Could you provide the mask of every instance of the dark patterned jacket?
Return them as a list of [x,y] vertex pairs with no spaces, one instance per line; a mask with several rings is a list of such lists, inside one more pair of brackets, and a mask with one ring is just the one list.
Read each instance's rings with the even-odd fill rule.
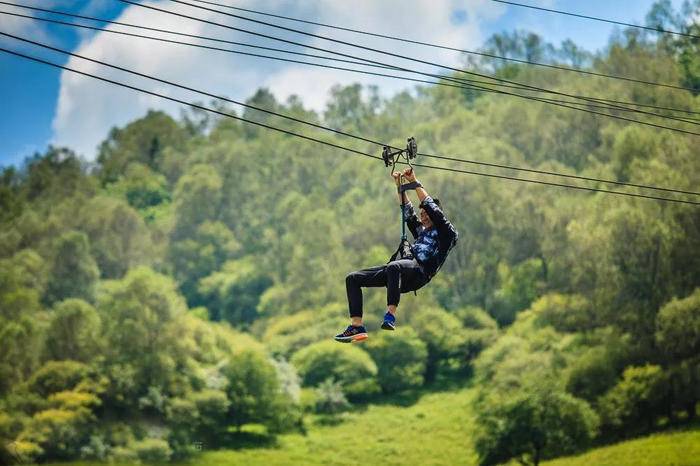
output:
[[421,266],[429,281],[435,275],[442,265],[450,251],[458,241],[458,232],[445,216],[443,212],[429,195],[420,203],[433,223],[433,227],[427,229],[422,225],[409,201],[404,207],[407,226],[415,239],[411,249],[413,256]]

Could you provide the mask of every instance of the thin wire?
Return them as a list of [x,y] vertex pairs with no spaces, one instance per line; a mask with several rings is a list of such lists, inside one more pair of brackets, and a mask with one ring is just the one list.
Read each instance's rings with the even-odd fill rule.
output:
[[[502,93],[497,90],[462,83],[462,81],[439,75],[429,75],[442,80],[461,83],[458,85],[446,83],[448,82],[423,80],[388,74],[322,64],[234,50],[200,44],[196,44],[169,39],[94,27],[86,25],[1,11],[0,13],[26,19],[44,21],[61,25],[86,29],[153,40],[162,42],[188,46],[242,55],[333,69],[369,75],[385,77],[435,85],[446,86],[464,89],[496,93]],[[649,115],[696,125],[700,125],[700,120],[689,118],[682,118],[657,114],[640,110],[591,104],[589,103],[550,99],[541,97],[532,97],[532,99],[547,103],[552,103],[556,104],[563,103],[607,110],[614,110],[625,111]],[[349,60],[345,60],[309,54],[299,54],[316,58],[334,61],[348,62],[359,65],[377,67],[385,69],[396,69],[391,66],[377,65]],[[259,47],[272,50],[294,54],[298,53],[267,47]],[[178,33],[173,31],[161,29],[157,31],[177,35]],[[139,26],[125,23],[119,24],[139,29]],[[241,44],[252,47],[258,47],[253,45]]]
[[567,174],[534,169],[530,169],[521,167],[516,167],[500,164],[475,161],[463,158],[458,158],[429,154],[420,152],[417,154],[426,157],[480,165],[506,169],[514,169],[519,171],[530,172],[539,174],[555,176],[596,182],[613,184],[617,185],[648,189],[692,195],[700,196],[700,192],[688,191],[677,189],[657,187],[653,186],[633,183],[610,180]]
[[509,1],[503,0],[492,0],[492,1],[505,4],[549,12],[576,17],[619,25],[647,30],[659,33],[664,33],[688,37],[696,39],[700,39],[700,36],[692,34],[652,27],[639,25],[597,17],[574,13],[557,10]]
[[[298,137],[367,157],[382,160],[381,157],[325,141],[315,138],[250,120],[217,110],[147,90],[99,76],[77,70],[18,52],[0,47],[0,51],[54,67],[93,78],[105,82],[168,100],[202,110],[217,114],[289,135]],[[504,176],[436,166],[413,164],[417,166],[432,169],[490,177],[502,179],[575,189],[649,199],[693,205],[700,205],[700,202],[652,196],[640,194],[570,185],[527,179]]]
[[[488,89],[501,94],[515,96],[529,100],[534,100],[549,103],[549,104],[590,113],[639,124],[697,136],[700,136],[700,133],[662,125],[610,114],[584,109],[533,97],[504,91],[497,91]],[[200,18],[190,16],[134,2],[130,0],[120,0],[120,1],[145,8],[170,14],[246,33],[296,45],[304,45],[296,42],[219,23]],[[542,92],[568,96],[585,100],[596,102],[603,100],[567,94],[555,91],[542,90]],[[330,50],[307,45],[306,47],[322,51],[352,58],[358,58],[346,54]],[[463,73],[480,75],[480,74],[443,66],[443,65],[433,65],[455,70]],[[396,69],[413,73],[427,74],[403,68],[396,67]],[[382,64],[378,62],[368,59],[362,59],[369,62]],[[238,16],[230,13],[220,12],[219,13],[232,16]],[[196,5],[192,5],[198,8],[209,10],[210,9]],[[180,0],[172,0],[170,1],[181,3],[187,3]],[[388,52],[379,52],[384,54],[395,55]],[[488,77],[492,79],[503,81],[499,78]],[[284,27],[275,25],[274,27],[285,29]],[[421,60],[406,58],[410,60],[419,61]],[[442,77],[440,78],[450,80],[451,78]],[[534,87],[533,91],[539,89]],[[256,22],[260,21],[247,19]],[[500,85],[495,83],[491,85]],[[355,47],[366,48],[360,46]],[[483,88],[480,90],[487,90]]]
[[334,29],[370,36],[431,47],[440,49],[453,51],[507,61],[530,65],[545,67],[564,71],[573,72],[607,78],[627,81],[641,84],[657,86],[680,90],[695,92],[697,89],[675,85],[643,80],[621,76],[596,72],[575,68],[501,56],[493,54],[463,49],[411,39],[349,28],[341,26],[307,20],[250,9],[203,0],[192,0],[197,2],[265,16]]
[[90,77],[105,82],[147,94],[175,102],[184,105],[228,117],[233,119],[269,129],[289,135],[298,137],[363,156],[381,160],[381,157],[319,139],[269,125],[251,120],[228,113],[213,109],[204,106],[161,94],[107,78],[95,75],[51,62],[35,57],[1,47],[0,51],[71,72]]
[[[572,185],[568,185],[550,182],[529,179],[526,181],[533,183],[551,186],[565,187],[574,189],[594,191],[598,192],[616,194],[635,197],[642,197],[650,199],[672,201],[697,205],[700,205],[700,202],[672,199],[618,191],[606,190]],[[432,169],[455,172],[460,173],[471,174],[510,180],[515,181],[524,181],[526,179],[509,177],[504,175],[488,174],[459,169],[421,164],[414,163],[413,166]]]
[[[129,69],[55,47],[39,42],[0,31],[0,35],[9,37],[47,49],[95,63],[145,78],[217,99],[296,122],[341,135],[384,147],[384,143],[332,128],[273,111],[186,86],[177,83],[134,71]],[[684,194],[700,195],[700,193],[696,192],[646,185],[565,174],[553,172],[471,160],[467,159],[420,153],[424,157],[441,159],[464,163],[507,169],[568,178],[640,188]],[[398,147],[389,146],[394,149]]]
[[[515,85],[523,89],[560,95],[590,101],[604,101],[619,104],[634,104],[599,98],[576,95],[541,88],[534,86],[470,71],[426,61],[360,45],[283,26],[213,9],[179,0],[169,0],[176,3],[187,5],[196,8],[217,13],[251,22],[268,26],[353,47],[437,67],[464,74],[473,75],[503,83]],[[125,3],[190,19],[274,40],[301,46],[337,55],[356,59],[357,57],[336,51],[304,44],[277,37],[251,31],[220,23],[143,4],[130,0],[119,0]],[[370,63],[384,64],[373,60],[361,58]],[[401,70],[416,73],[416,71],[395,67]],[[493,83],[487,84],[497,86],[503,86],[503,84]],[[611,115],[600,114],[608,117],[617,118]]]
[[0,31],[0,36],[5,36],[70,56],[76,57],[91,62],[158,82],[199,94],[215,99],[235,104],[240,106],[276,116],[313,127],[381,146],[387,145],[386,144],[339,130],[266,109],[252,105],[236,100],[204,91],[150,75],[142,73],[120,66],[112,64],[62,49],[43,43]]
[[[186,86],[177,83],[134,71],[129,69],[55,47],[39,42],[0,31],[0,35],[8,37],[61,53],[142,77],[217,99],[296,122],[341,135],[384,147],[384,143],[332,128],[266,109]],[[472,164],[534,173],[610,184],[685,194],[700,195],[700,193],[696,192],[631,183],[580,176],[512,166],[430,154],[420,153],[424,157],[434,158]],[[394,149],[398,147],[389,146]]]
[[[228,43],[250,47],[268,49],[285,53],[308,56],[345,62],[349,62],[351,60],[341,60],[336,58],[317,56],[296,52],[270,48],[203,36],[187,34],[161,29],[119,22],[36,7],[14,4],[0,0],[0,4],[32,10],[39,11],[70,17],[85,19],[93,21],[151,30],[201,39]],[[156,10],[238,31],[253,35],[287,43],[302,47],[310,48],[334,54],[339,54],[337,52],[275,37],[206,20],[165,10],[156,9]],[[624,105],[670,111],[689,114],[700,114],[699,112],[660,106],[613,100],[595,97],[573,96],[574,98],[585,99],[596,103],[607,102]],[[366,63],[361,63],[365,66],[373,66],[398,70],[415,74],[419,74],[457,82],[471,82],[482,83],[482,81],[469,80],[465,78],[455,78],[415,71],[370,60],[363,59]],[[521,89],[521,86],[510,86],[502,84],[487,83],[500,86]],[[635,111],[635,110],[622,107],[610,107],[623,111]],[[652,114],[664,118],[677,118],[669,115]],[[30,18],[52,22],[57,21],[36,17]],[[554,91],[548,91],[549,93],[565,95]],[[356,58],[350,55],[340,54],[347,57]],[[4,14],[21,15],[6,12]],[[614,115],[602,114],[614,118]],[[678,121],[692,122],[688,120],[680,120]],[[110,32],[117,31],[104,30]],[[630,120],[636,122],[638,120]]]
[[[314,58],[380,68],[393,69],[395,68],[389,65],[378,65],[367,63],[362,61],[348,60],[332,57],[317,55],[271,47],[191,34],[170,30],[96,18],[88,17],[40,8],[30,7],[19,5],[15,5],[20,7],[61,15],[94,21],[169,34],[203,40],[207,40],[222,43],[246,47]],[[31,16],[7,11],[0,11],[0,14],[3,14],[26,19],[35,20],[68,26],[88,29],[101,32],[115,33],[156,40],[163,40],[175,43],[198,47],[211,48],[215,50],[235,52],[228,49],[210,47],[205,45],[174,41],[163,38],[141,35],[82,24],[35,16]],[[6,2],[0,0],[0,4],[5,4]]]

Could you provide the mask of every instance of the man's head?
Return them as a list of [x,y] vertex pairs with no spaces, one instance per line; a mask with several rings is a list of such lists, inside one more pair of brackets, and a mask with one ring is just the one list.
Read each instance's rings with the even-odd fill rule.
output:
[[[420,212],[419,217],[422,225],[426,228],[431,228],[433,225],[432,221],[428,215],[425,209],[421,206],[419,210]],[[440,203],[439,199],[433,197],[433,201],[440,207]]]

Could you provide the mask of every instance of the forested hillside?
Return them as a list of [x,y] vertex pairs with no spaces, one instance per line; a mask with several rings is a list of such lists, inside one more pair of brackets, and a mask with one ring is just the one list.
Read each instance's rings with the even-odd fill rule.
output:
[[[177,117],[154,111],[107,135],[92,163],[65,148],[54,147],[2,172],[0,184],[0,433],[4,461],[120,460],[124,462],[174,460],[283,433],[310,431],[320,423],[343,422],[338,412],[436,389],[473,384],[473,441],[480,464],[497,464],[515,458],[529,464],[694,420],[700,392],[700,207],[420,168],[416,174],[431,195],[438,197],[461,238],[438,276],[426,287],[401,299],[396,333],[378,329],[386,300],[382,290],[366,292],[367,343],[343,346],[331,340],[348,323],[344,276],[354,269],[386,262],[399,240],[400,218],[393,181],[381,162],[219,116],[189,111]],[[700,138],[542,103],[444,86],[426,86],[385,99],[375,88],[336,87],[323,114],[310,111],[298,97],[281,103],[262,88],[247,103],[399,146],[414,135],[422,152],[695,192],[700,191]],[[494,36],[485,51],[691,88],[694,92],[485,60],[464,63],[471,69],[565,92],[700,112],[700,44],[696,39],[659,37],[626,30],[611,39],[605,51],[593,56],[568,43],[556,47],[524,32]],[[327,134],[256,111],[215,102],[224,111],[379,155],[378,147]],[[421,163],[549,181],[547,176],[417,159]],[[679,20],[660,4],[650,15],[661,23]],[[574,185],[610,189],[607,185],[578,180]],[[631,187],[617,187],[621,192],[648,193]],[[666,192],[665,197],[699,200]],[[693,122],[677,126],[695,131]],[[700,34],[698,23],[686,27]]]

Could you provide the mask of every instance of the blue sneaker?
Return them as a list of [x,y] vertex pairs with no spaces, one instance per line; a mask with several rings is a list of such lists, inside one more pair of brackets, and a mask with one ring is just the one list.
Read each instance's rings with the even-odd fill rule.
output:
[[390,313],[389,314],[388,310],[384,316],[383,324],[382,322],[381,328],[387,330],[395,330],[395,316]]
[[335,340],[339,342],[346,343],[350,343],[359,342],[367,339],[368,335],[364,326],[356,327],[350,324],[345,331],[335,336]]

